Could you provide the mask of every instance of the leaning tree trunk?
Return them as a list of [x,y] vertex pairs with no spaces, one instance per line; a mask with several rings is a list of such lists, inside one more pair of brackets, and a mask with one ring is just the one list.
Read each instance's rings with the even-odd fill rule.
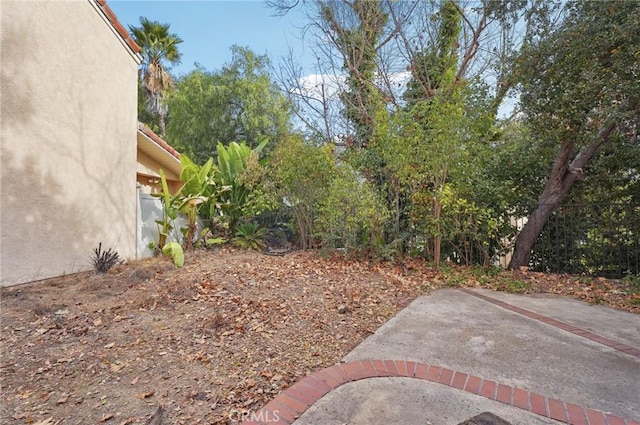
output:
[[608,141],[611,134],[615,127],[615,123],[610,123],[606,126],[601,128],[593,142],[579,152],[579,154],[571,161],[574,146],[573,142],[564,142],[554,162],[551,173],[534,211],[529,215],[526,223],[518,235],[515,244],[513,254],[508,266],[509,269],[516,269],[529,264],[530,257],[532,248],[552,213],[565,198],[576,181],[584,179],[583,169],[588,163],[602,144]]

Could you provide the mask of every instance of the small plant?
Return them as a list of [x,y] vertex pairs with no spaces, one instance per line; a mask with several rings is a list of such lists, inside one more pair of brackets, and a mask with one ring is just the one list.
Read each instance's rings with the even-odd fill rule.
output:
[[266,229],[260,228],[258,224],[253,222],[243,223],[236,226],[235,236],[232,240],[232,243],[239,248],[259,250],[265,247],[264,238],[266,235]]
[[101,243],[100,241],[98,248],[94,248],[94,254],[92,258],[92,264],[96,272],[101,273],[105,273],[120,261],[118,253],[110,248],[106,251],[102,251]]
[[450,287],[461,287],[465,285],[467,281],[467,279],[463,276],[457,273],[452,274],[454,275],[445,275],[446,285]]
[[218,246],[223,244],[227,242],[227,240],[221,237],[214,233],[210,227],[206,227],[201,230],[197,240],[196,246],[203,248],[208,248]]
[[630,273],[627,273],[624,278],[621,279],[622,283],[629,285],[634,292],[640,292],[640,274],[638,275],[634,275]]
[[531,284],[528,282],[513,278],[505,278],[502,285],[500,285],[505,292],[514,293],[524,293],[531,288]]
[[184,252],[182,247],[179,243],[175,242],[166,243],[162,249],[163,254],[168,257],[172,257],[174,263],[176,267],[181,268],[184,264]]

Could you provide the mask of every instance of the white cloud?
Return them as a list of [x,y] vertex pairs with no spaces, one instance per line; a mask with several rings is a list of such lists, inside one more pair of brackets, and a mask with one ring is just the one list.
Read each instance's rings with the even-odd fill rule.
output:
[[[310,74],[299,78],[299,88],[292,89],[292,93],[314,98],[318,100],[322,100],[324,91],[324,98],[330,100],[337,99],[340,91],[345,89],[346,75]],[[391,89],[396,96],[404,91],[412,73],[406,71],[389,74],[387,78]],[[376,83],[381,87],[387,88],[384,79],[378,76]]]
[[345,83],[345,76],[343,75],[314,74],[310,74],[299,79],[299,87],[291,90],[296,94],[314,98],[319,100],[323,100],[323,92],[325,99],[337,99],[338,93],[342,90],[341,86]]

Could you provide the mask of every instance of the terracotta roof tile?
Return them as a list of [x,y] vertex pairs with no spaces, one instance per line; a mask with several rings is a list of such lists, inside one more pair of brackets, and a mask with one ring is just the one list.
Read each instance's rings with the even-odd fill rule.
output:
[[173,156],[178,159],[180,158],[180,153],[175,149],[171,146],[159,136],[141,122],[138,122],[138,129],[144,134],[151,139],[166,151]]
[[117,17],[110,7],[107,4],[107,0],[95,0],[98,7],[102,10],[104,14],[116,30],[125,43],[129,46],[134,53],[140,53],[141,49],[140,47],[131,36],[128,31],[119,21]]

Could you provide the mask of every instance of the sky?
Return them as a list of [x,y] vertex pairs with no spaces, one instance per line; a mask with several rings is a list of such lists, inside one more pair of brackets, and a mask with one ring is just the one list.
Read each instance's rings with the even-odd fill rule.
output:
[[256,54],[268,54],[273,64],[277,63],[282,56],[286,56],[291,48],[295,51],[297,56],[304,59],[300,31],[305,22],[301,11],[294,9],[283,17],[275,17],[272,10],[267,7],[263,1],[248,0],[168,1],[148,0],[144,1],[108,0],[108,4],[125,27],[139,26],[139,18],[143,16],[153,21],[170,24],[170,31],[178,35],[184,41],[178,46],[182,54],[181,64],[172,67],[170,72],[179,77],[194,69],[196,61],[210,71],[217,71],[231,61],[231,46],[235,44],[249,48]]

